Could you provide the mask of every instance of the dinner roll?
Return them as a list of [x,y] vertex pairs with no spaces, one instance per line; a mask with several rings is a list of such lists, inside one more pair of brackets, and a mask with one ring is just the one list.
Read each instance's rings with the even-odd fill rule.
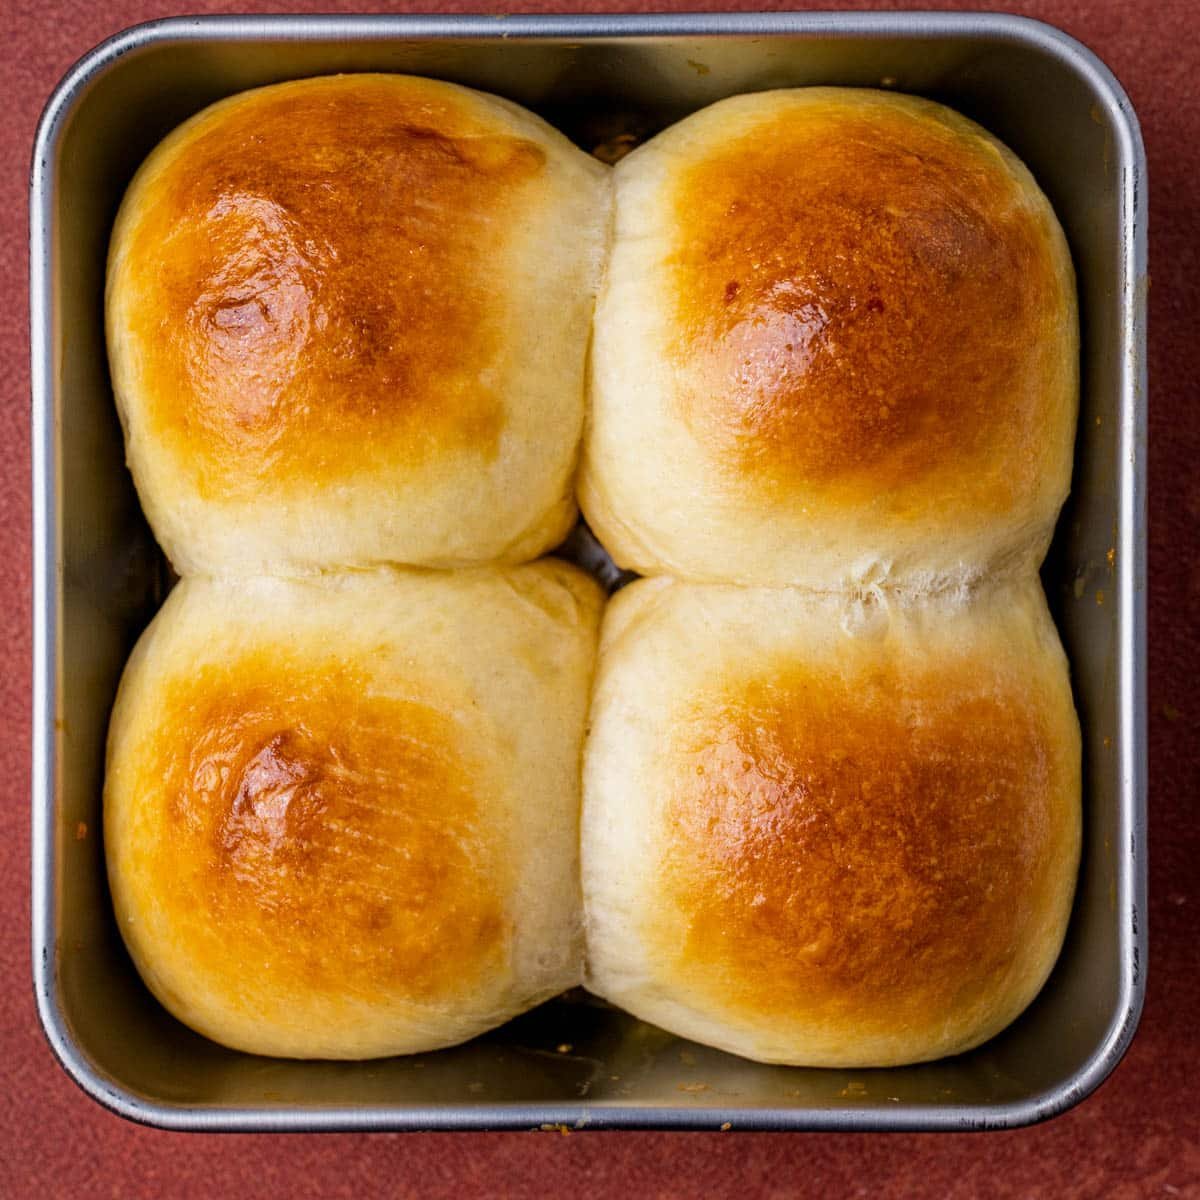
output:
[[976,595],[907,605],[881,596],[869,602],[783,590],[696,586],[665,580],[639,581],[617,595],[605,618],[585,756],[582,858],[589,987],[634,1014],[682,1036],[764,1062],[831,1067],[884,1067],[938,1058],[975,1047],[1010,1023],[1036,995],[1057,957],[1068,918],[1080,850],[1080,736],[1063,655],[1036,578]]
[[104,837],[117,921],[136,966],[157,998],[185,1024],[220,1043],[247,1052],[291,1057],[352,1059],[428,1050],[464,1041],[580,981],[582,963],[578,868],[578,766],[601,598],[598,587],[574,568],[551,560],[531,566],[437,574],[382,571],[305,580],[183,581],[140,641],[125,671],[110,726]]
[[583,419],[583,377],[594,291],[607,236],[609,171],[518,105],[450,84],[404,76],[356,75],[303,80],[246,92],[209,107],[176,130],[147,158],[124,199],[112,238],[107,289],[108,341],[116,398],[126,435],[128,460],[150,524],[179,572],[215,574],[399,562],[438,566],[531,559],[563,538],[575,517],[572,483]]
[[579,493],[587,520],[622,567],[698,580],[825,587],[881,582],[921,589],[954,585],[997,566],[1040,562],[1069,484],[1077,403],[1077,321],[1071,258],[1051,207],[1024,166],[995,137],[947,108],[917,98],[864,90],[807,88],[740,96],[715,104],[660,134],[616,165],[615,240],[594,326],[590,421]]

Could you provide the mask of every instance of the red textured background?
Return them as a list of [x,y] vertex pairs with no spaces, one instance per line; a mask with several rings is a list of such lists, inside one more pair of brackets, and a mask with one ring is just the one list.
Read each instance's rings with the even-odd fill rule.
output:
[[[1198,242],[1200,238],[1200,3],[1191,0],[1030,0],[1012,9],[1057,24],[1096,50],[1128,88],[1142,123],[1150,161],[1151,228],[1150,353],[1150,794],[1151,874],[1149,994],[1140,1031],[1126,1060],[1096,1095],[1068,1114],[1036,1129],[991,1135],[749,1135],[589,1134],[217,1136],[167,1134],[126,1124],[86,1099],[56,1066],[39,1032],[31,995],[28,935],[30,604],[26,185],[31,141],[41,105],[64,70],[91,46],[130,23],[180,12],[350,10],[336,0],[283,5],[240,0],[182,0],[183,10],[146,0],[1,0],[4,115],[0,128],[0,382],[0,634],[6,657],[0,683],[0,882],[6,919],[0,927],[0,1197],[284,1197],[616,1195],[637,1198],[738,1194],[744,1198],[793,1196],[1080,1197],[1200,1196],[1200,1100],[1193,1089],[1200,1060],[1200,848],[1196,736],[1200,582],[1200,438]],[[608,0],[583,9],[790,7],[770,4],[640,4]],[[503,11],[508,6],[476,0],[463,6],[426,1],[415,10]],[[570,4],[522,1],[519,11],[566,11]],[[906,5],[829,3],[821,7],[900,8]],[[922,8],[956,7],[928,0]]]

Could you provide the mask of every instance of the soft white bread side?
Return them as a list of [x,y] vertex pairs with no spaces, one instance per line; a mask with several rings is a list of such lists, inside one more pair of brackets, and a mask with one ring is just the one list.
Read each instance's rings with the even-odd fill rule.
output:
[[189,1026],[226,1046],[266,1055],[352,1059],[428,1050],[464,1041],[579,982],[582,966],[578,866],[579,759],[602,595],[591,580],[566,564],[550,560],[530,566],[438,574],[384,571],[292,581],[183,581],[143,636],[125,671],[111,722],[104,803],[109,876],[118,924],[142,977],[165,1007]]
[[1034,999],[1057,957],[1069,915],[1080,850],[1080,737],[1063,654],[1036,579],[988,589],[969,599],[914,604],[647,580],[617,593],[605,617],[585,755],[582,857],[589,988],[637,1016],[685,1037],[757,1060],[807,1066],[884,1067],[964,1052],[1002,1030]]

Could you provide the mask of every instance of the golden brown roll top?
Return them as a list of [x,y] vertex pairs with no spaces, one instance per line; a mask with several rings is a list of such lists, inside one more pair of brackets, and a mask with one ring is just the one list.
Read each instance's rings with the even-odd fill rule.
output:
[[732,98],[680,122],[617,165],[616,243],[597,318],[592,420],[581,493],[585,514],[621,563],[645,572],[741,582],[828,585],[878,578],[921,584],[972,575],[1009,556],[1040,559],[1069,482],[1077,387],[1077,340],[1073,273],[1062,234],[1047,201],[1023,166],[989,134],[947,108],[911,97],[842,89],[812,88]]
[[490,781],[462,752],[466,734],[443,714],[414,701],[371,695],[366,679],[340,669],[336,660],[296,669],[273,654],[244,657],[181,680],[163,681],[158,725],[131,784],[134,795],[163,797],[151,838],[155,897],[177,914],[176,934],[195,948],[197,966],[268,962],[272,986],[287,995],[309,987],[370,997],[395,989],[415,1001],[470,994],[483,974],[503,966],[513,932],[504,901],[506,867],[481,820],[479,797]]
[[582,370],[607,204],[606,171],[542,122],[515,105],[452,85],[402,76],[362,75],[305,80],[248,92],[212,106],[180,128],[151,155],[130,189],[114,232],[108,294],[110,354],[133,470],[151,520],[177,566],[206,571],[388,560],[438,564],[534,556],[563,533],[573,513],[569,486],[582,419]]
[[215,114],[140,198],[144,216],[130,237],[127,285],[158,301],[136,313],[131,330],[144,346],[146,372],[158,383],[148,418],[214,494],[257,489],[265,472],[294,487],[316,484],[365,442],[406,462],[448,447],[471,446],[486,460],[496,453],[504,400],[477,380],[497,356],[497,314],[490,310],[499,265],[488,257],[506,241],[503,225],[523,186],[545,169],[546,155],[535,143],[483,127],[460,102],[421,111],[420,96],[385,79],[325,79],[243,99]]
[[887,1066],[962,1052],[996,1033],[1030,1003],[1054,963],[1066,926],[1079,854],[1080,748],[1065,663],[1036,582],[1000,587],[975,599],[908,607],[884,600],[863,611],[854,601],[786,592],[697,588],[657,581],[637,584],[619,595],[606,619],[585,767],[583,858],[590,986],[632,1012],[676,1032],[756,1059],[804,1065]]
[[[140,644],[124,677],[111,728],[105,802],[110,876],[120,928],[147,983],[174,1015],[217,1041],[255,1053],[353,1058],[429,1049],[467,1039],[579,980],[580,964],[577,863],[578,759],[600,598],[594,585],[569,567],[551,563],[524,568],[433,576],[384,572],[317,582],[181,583]],[[512,713],[511,695],[522,696],[521,714]]]
[[685,418],[722,466],[768,487],[774,480],[854,498],[889,489],[943,481],[972,495],[973,505],[1001,513],[1037,482],[1037,456],[1047,408],[1042,386],[1057,355],[1067,296],[1059,260],[1047,256],[1047,213],[1027,202],[1025,181],[978,131],[931,105],[878,97],[840,97],[780,111],[695,163],[676,180],[671,199],[681,236],[672,262],[676,366],[694,372],[692,385],[681,397]]

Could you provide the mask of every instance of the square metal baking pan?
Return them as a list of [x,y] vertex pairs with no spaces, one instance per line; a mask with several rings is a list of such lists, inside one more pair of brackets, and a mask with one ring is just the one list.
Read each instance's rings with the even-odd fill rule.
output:
[[[69,72],[48,103],[37,137],[32,170],[31,278],[34,529],[33,965],[37,1004],[49,1041],[68,1073],[101,1104],[140,1122],[191,1130],[439,1129],[620,1127],[893,1130],[1009,1127],[1047,1118],[1086,1097],[1117,1064],[1137,1025],[1145,979],[1145,160],[1135,117],[1121,86],[1087,49],[1047,25],[995,14],[709,14],[692,16],[229,18],[168,20],[134,28],[97,47]],[[247,87],[295,77],[356,69],[421,73],[473,85],[530,105],[585,144],[616,127],[652,131],[717,98],[747,90],[816,83],[892,87],[941,99],[989,127],[1027,161],[1056,206],[1076,257],[1083,322],[1083,391],[1074,487],[1045,570],[1046,588],[1070,657],[1085,742],[1085,843],[1082,873],[1066,947],[1042,995],[1009,1031],[968,1055],[917,1067],[869,1072],[766,1067],[681,1041],[576,992],[465,1046],[431,1055],[352,1064],[276,1061],[226,1051],[180,1026],[149,997],[125,953],[111,915],[99,830],[103,748],[110,703],[126,653],[162,597],[167,577],[126,473],[103,350],[102,293],[107,238],[121,193],[140,160],[169,129],[211,101]]]

